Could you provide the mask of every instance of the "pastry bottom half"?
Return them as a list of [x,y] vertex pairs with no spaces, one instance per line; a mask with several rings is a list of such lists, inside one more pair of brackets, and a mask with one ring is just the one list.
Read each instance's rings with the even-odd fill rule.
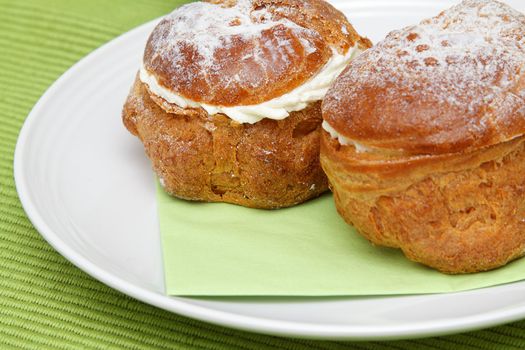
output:
[[494,269],[524,255],[525,245],[525,139],[521,138],[473,152],[435,156],[403,156],[357,153],[352,146],[342,146],[323,131],[321,143],[321,163],[329,179],[338,212],[348,224],[352,225],[373,244],[401,249],[409,259],[450,274],[469,273]]
[[231,203],[256,208],[272,209],[292,206],[318,196],[328,189],[327,180],[321,168],[319,160],[321,114],[320,102],[313,104],[301,111],[291,113],[289,117],[281,121],[266,119],[252,125],[237,123],[223,115],[210,115],[201,109],[183,109],[170,104],[150,93],[145,85],[137,78],[123,109],[123,121],[128,130],[140,139],[165,190],[172,195],[186,200]]

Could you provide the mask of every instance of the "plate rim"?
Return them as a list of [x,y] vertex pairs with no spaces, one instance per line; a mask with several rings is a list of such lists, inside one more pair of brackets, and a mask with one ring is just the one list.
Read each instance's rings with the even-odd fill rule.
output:
[[[314,339],[335,340],[390,340],[427,337],[480,329],[515,321],[525,318],[525,306],[508,310],[492,311],[476,315],[447,320],[404,323],[403,325],[373,326],[329,325],[273,320],[261,317],[247,316],[212,309],[184,301],[191,298],[173,297],[156,293],[127,281],[90,262],[61,239],[46,222],[29,194],[29,186],[22,168],[25,163],[25,150],[36,120],[48,101],[81,69],[123,40],[149,28],[159,21],[162,17],[145,23],[120,35],[94,50],[72,66],[55,81],[43,94],[27,116],[19,133],[15,148],[14,159],[14,177],[17,193],[26,214],[37,231],[55,250],[78,268],[99,281],[114,289],[135,299],[168,311],[209,323],[241,330],[280,336]],[[503,288],[496,286],[489,289]]]

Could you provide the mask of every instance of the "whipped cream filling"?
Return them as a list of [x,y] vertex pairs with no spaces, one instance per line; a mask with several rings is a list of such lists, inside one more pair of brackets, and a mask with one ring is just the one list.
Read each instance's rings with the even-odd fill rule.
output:
[[307,107],[310,103],[322,100],[333,83],[346,67],[350,61],[358,55],[361,51],[356,45],[348,50],[347,54],[341,55],[334,48],[333,55],[321,70],[307,81],[298,87],[291,91],[274,99],[253,105],[242,105],[227,107],[207,104],[194,101],[177,94],[162,86],[154,75],[148,72],[143,65],[140,70],[140,78],[143,83],[148,85],[151,92],[169,102],[177,105],[183,108],[203,108],[210,115],[221,113],[226,115],[233,120],[239,123],[243,123],[254,124],[265,118],[277,120],[282,120],[289,116],[290,112],[299,111]]
[[358,143],[348,138],[343,136],[336,131],[327,121],[323,121],[322,126],[323,129],[329,133],[332,138],[333,139],[337,139],[340,144],[344,146],[354,146],[354,147],[358,153],[373,152],[373,149],[371,148]]

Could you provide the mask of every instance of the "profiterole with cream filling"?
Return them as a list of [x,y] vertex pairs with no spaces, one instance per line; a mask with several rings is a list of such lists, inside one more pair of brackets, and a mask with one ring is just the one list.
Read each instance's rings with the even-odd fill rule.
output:
[[368,40],[359,36],[341,12],[322,0],[216,0],[205,2],[196,2],[180,7],[161,21],[148,39],[142,66],[123,109],[123,121],[128,130],[140,139],[165,190],[176,197],[197,201],[226,202],[250,207],[271,209],[291,206],[318,196],[329,188],[319,162],[319,149],[321,125],[321,102],[332,83],[353,58],[372,45]]
[[525,15],[500,2],[491,0],[465,0],[460,4],[416,25],[392,32],[381,42],[355,59],[336,81],[323,102],[324,130],[321,143],[321,162],[331,184],[337,209],[343,218],[374,244],[401,249],[408,258],[446,273],[468,273],[494,269],[524,255],[525,251]]

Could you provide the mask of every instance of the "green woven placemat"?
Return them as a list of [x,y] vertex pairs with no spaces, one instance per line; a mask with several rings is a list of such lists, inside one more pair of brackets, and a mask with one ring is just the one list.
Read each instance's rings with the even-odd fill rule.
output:
[[446,349],[516,349],[525,347],[525,321],[474,333],[428,339],[378,343],[319,342],[279,338],[231,330],[192,320],[160,310],[132,299],[101,284],[73,266],[52,249],[35,230],[26,217],[17,196],[13,179],[13,154],[18,132],[28,112],[49,85],[74,63],[95,48],[134,26],[168,12],[182,1],[175,0],[0,0],[0,349],[268,349]]

